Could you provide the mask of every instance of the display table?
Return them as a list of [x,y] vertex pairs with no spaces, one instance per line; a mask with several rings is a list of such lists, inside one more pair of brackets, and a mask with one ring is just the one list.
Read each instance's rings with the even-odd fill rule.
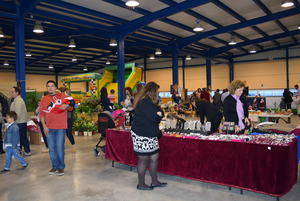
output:
[[[273,196],[281,196],[289,192],[293,186],[297,181],[297,142],[295,140],[287,146],[278,146],[258,144],[253,144],[241,142],[219,141],[179,138],[168,136],[163,136],[160,140],[160,154],[158,171],[165,174],[174,175],[186,178],[238,188],[266,194]],[[107,130],[106,141],[106,152],[105,157],[110,160],[131,166],[136,166],[137,162],[137,158],[133,151],[131,136],[129,131],[112,130]]]
[[[249,118],[252,120],[250,121],[257,122],[261,120],[258,118],[266,118],[266,121],[271,121],[269,122],[273,121],[277,123],[278,123],[279,119],[281,119],[286,123],[290,123],[290,118],[293,114],[292,113],[288,114],[277,114],[267,113],[255,114],[251,114],[251,111],[249,114]],[[286,119],[288,120],[285,120]]]

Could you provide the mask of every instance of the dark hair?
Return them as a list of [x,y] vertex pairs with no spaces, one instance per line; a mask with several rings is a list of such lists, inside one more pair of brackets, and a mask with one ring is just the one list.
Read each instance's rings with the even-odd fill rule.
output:
[[20,95],[21,91],[19,87],[14,86],[13,89],[16,90],[14,91]]
[[221,90],[217,89],[216,88],[216,92],[219,92]]
[[114,88],[113,90],[112,88],[110,91],[111,94],[114,94],[115,92]]
[[133,96],[133,92],[131,88],[130,87],[126,87],[125,89],[125,93],[127,91],[129,91],[129,93],[132,97]]
[[60,93],[61,91],[62,93],[67,91],[67,88],[65,87],[60,87],[59,89]]
[[101,100],[103,97],[108,97],[107,87],[106,89],[106,87],[102,87],[100,93]]
[[48,80],[46,84],[46,87],[49,83],[53,83],[57,89],[57,87],[58,87],[56,82],[52,80]]
[[14,119],[14,121],[16,121],[18,116],[16,112],[12,111],[10,111],[5,115],[8,116]]
[[297,89],[299,88],[299,85],[297,84],[293,87]]

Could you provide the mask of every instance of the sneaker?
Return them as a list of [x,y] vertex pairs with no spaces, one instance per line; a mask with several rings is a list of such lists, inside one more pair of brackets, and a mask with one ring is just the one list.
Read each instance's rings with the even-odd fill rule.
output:
[[0,171],[0,174],[2,174],[10,172],[10,170],[4,169]]
[[64,169],[58,169],[57,174],[59,176],[63,176],[64,174]]
[[31,152],[24,152],[24,155],[27,156],[31,156]]
[[28,166],[28,162],[25,166],[22,166],[21,170],[25,170]]
[[49,171],[49,175],[54,175],[57,171],[57,170],[53,168]]

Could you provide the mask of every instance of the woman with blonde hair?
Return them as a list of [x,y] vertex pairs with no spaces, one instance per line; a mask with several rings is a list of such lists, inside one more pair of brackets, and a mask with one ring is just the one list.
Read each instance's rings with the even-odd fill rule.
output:
[[[158,93],[159,85],[154,82],[149,82],[136,97],[136,101],[134,105],[134,111],[132,127],[132,138],[134,151],[138,157],[138,164],[137,168],[138,176],[138,181],[137,190],[151,190],[156,187],[165,187],[168,183],[163,183],[158,180],[157,175],[157,170],[159,154],[159,148],[158,139],[161,135],[161,131],[159,129],[159,124],[164,115],[162,110],[158,105]],[[145,175],[147,168],[149,162],[149,171],[151,176],[152,182],[150,186],[145,184]]]
[[234,122],[236,126],[235,127],[235,131],[236,133],[240,133],[244,132],[245,127],[250,125],[250,122],[248,118],[248,105],[246,101],[240,99],[241,96],[243,92],[245,85],[245,83],[239,80],[234,80],[236,81],[232,81],[228,89],[230,94],[225,99],[223,103],[223,106],[225,121],[230,122]]

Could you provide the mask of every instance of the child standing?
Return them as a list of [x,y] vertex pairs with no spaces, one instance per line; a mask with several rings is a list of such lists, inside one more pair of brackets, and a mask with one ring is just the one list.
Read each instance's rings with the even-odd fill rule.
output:
[[11,161],[13,156],[19,161],[22,166],[22,169],[25,169],[28,165],[28,164],[23,157],[19,154],[20,150],[20,146],[19,129],[17,123],[15,122],[17,119],[17,114],[13,111],[7,113],[6,118],[8,125],[8,126],[4,139],[4,146],[6,150],[6,161],[4,169],[0,171],[0,174],[5,173],[10,171]]

